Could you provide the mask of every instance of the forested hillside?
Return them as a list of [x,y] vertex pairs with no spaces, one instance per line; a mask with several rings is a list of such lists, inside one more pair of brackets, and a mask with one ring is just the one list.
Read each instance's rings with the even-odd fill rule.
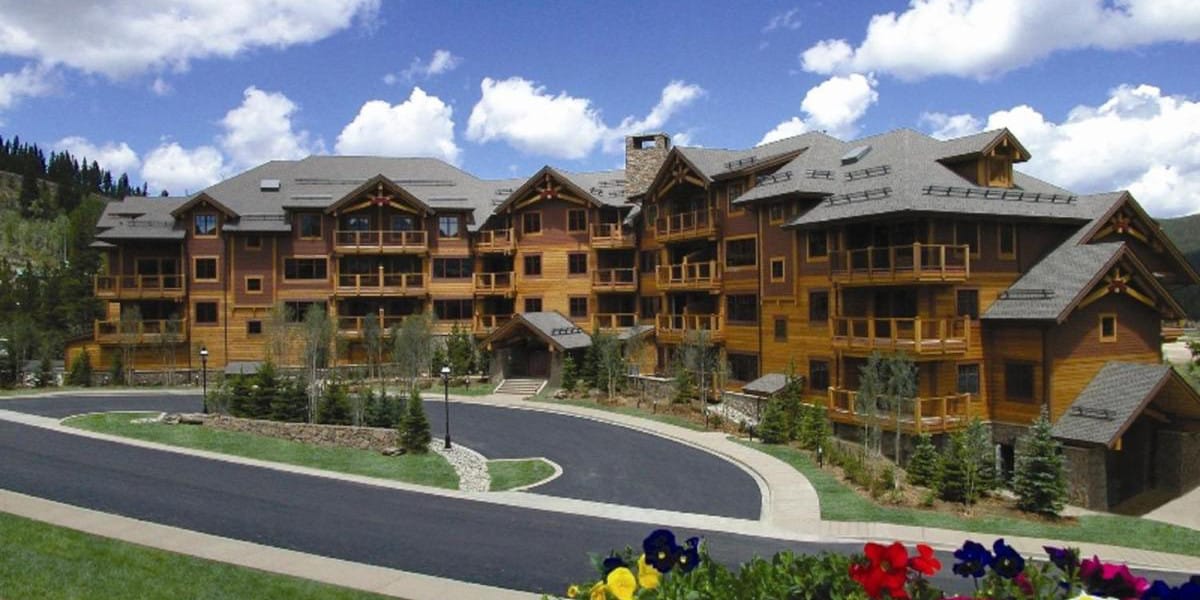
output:
[[[143,195],[146,190],[133,187],[124,173],[117,177],[82,157],[77,158],[66,152],[50,152],[49,159],[37,145],[0,137],[0,339],[7,340],[5,362],[39,359],[45,356],[60,358],[66,340],[89,332],[100,307],[93,297],[92,278],[99,265],[99,254],[89,246],[94,239],[95,225],[107,200],[127,195]],[[9,368],[0,368],[0,372],[11,372]]]
[[[1163,230],[1182,252],[1195,269],[1200,270],[1200,213],[1183,217],[1158,220]],[[1200,286],[1190,286],[1175,293],[1176,297],[1187,311],[1191,320],[1200,319]]]

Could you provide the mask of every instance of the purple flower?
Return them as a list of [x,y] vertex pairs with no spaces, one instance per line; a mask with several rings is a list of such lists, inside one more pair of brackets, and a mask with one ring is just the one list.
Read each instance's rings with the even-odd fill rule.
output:
[[954,557],[958,562],[951,568],[954,573],[962,577],[968,577],[979,578],[985,575],[987,567],[992,564],[993,557],[983,545],[968,539],[962,547],[954,552]]
[[1073,574],[1079,567],[1079,561],[1078,550],[1071,548],[1058,548],[1050,546],[1043,547],[1047,553],[1051,562],[1060,570],[1069,575]]
[[675,535],[669,530],[665,529],[657,529],[643,540],[643,550],[646,558],[646,562],[661,573],[668,573],[676,563],[676,555],[683,550],[676,543]]
[[996,540],[993,547],[995,557],[991,566],[992,570],[1001,576],[1007,579],[1012,579],[1016,577],[1024,571],[1025,561],[1023,557],[1011,546],[1006,544],[1002,538]]

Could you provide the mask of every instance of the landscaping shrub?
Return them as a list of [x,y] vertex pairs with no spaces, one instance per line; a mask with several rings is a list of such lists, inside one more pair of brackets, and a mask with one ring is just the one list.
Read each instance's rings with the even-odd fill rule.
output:
[[940,463],[937,450],[932,441],[930,434],[922,433],[917,438],[913,453],[910,457],[907,469],[908,479],[911,484],[925,487],[936,490],[939,484],[940,474]]
[[234,417],[250,418],[253,413],[252,405],[253,401],[250,387],[251,381],[251,376],[241,375],[231,375],[226,378],[217,390],[217,401],[221,407]]
[[260,365],[256,374],[251,378],[250,399],[247,405],[250,417],[260,419],[272,419],[273,412],[272,408],[275,403],[281,383],[274,365],[271,361],[265,361]]
[[122,385],[126,383],[125,378],[125,366],[120,352],[114,352],[112,355],[112,361],[109,370],[109,379],[110,385]]
[[578,384],[578,368],[573,358],[569,354],[563,359],[562,374],[562,380],[561,385],[562,389],[568,392],[573,392]]
[[51,386],[55,383],[55,379],[52,361],[49,354],[44,354],[39,364],[39,369],[35,381],[37,387],[42,388]]
[[810,404],[805,404],[802,411],[801,424],[798,440],[803,448],[810,450],[815,450],[821,447],[828,446],[828,441],[832,434],[831,427],[826,410],[821,406]]
[[971,420],[966,430],[966,435],[968,452],[976,467],[977,484],[980,494],[989,492],[997,488],[999,484],[995,466],[995,452],[989,429],[977,416]]
[[301,379],[294,378],[279,385],[273,399],[270,409],[270,418],[277,421],[288,422],[306,422],[308,415],[308,397],[306,387]]
[[946,501],[973,504],[980,495],[978,464],[970,450],[966,431],[960,431],[952,434],[943,454],[941,462],[941,484],[939,490],[941,498]]
[[351,414],[346,387],[338,381],[330,381],[327,385],[321,399],[317,414],[317,422],[321,424],[340,425],[351,425]]
[[430,425],[427,419],[419,393],[413,392],[410,397],[405,403],[405,410],[399,432],[401,446],[409,453],[424,454],[428,452],[431,439]]
[[1067,495],[1067,486],[1060,444],[1052,437],[1052,427],[1045,409],[1029,430],[1019,441],[1012,489],[1017,495],[1017,507],[1025,511],[1055,516],[1061,512]]
[[769,400],[758,426],[759,436],[764,443],[773,444],[788,443],[790,436],[790,429],[782,400],[777,397]]
[[71,385],[91,387],[93,378],[93,367],[91,361],[90,355],[85,349],[73,358],[67,378],[67,383]]

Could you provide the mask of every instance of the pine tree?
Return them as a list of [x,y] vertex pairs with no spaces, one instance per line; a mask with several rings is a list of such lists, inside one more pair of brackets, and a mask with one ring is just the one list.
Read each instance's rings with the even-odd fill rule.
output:
[[337,381],[330,381],[326,386],[318,409],[317,422],[321,424],[336,425],[351,425],[351,413],[345,386]]
[[769,400],[761,420],[758,425],[758,434],[763,443],[774,444],[788,443],[790,436],[790,428],[784,404],[780,398],[776,397]]
[[84,349],[73,359],[67,379],[67,384],[86,387],[90,387],[92,383],[93,369],[89,353]]
[[39,364],[39,368],[36,379],[36,385],[40,388],[49,387],[55,383],[55,378],[53,370],[53,364],[51,359],[49,353],[44,353]]
[[825,408],[811,404],[805,404],[802,411],[800,434],[798,438],[803,448],[813,450],[826,446],[829,439],[832,434],[831,427]]
[[941,461],[941,478],[940,495],[943,500],[968,504],[973,504],[978,498],[979,491],[978,463],[972,455],[969,446],[968,438],[965,431],[958,431],[951,435]]
[[1017,507],[1024,511],[1056,516],[1062,511],[1067,495],[1067,486],[1061,446],[1053,437],[1051,424],[1044,408],[1042,413],[1029,430],[1019,441],[1014,474],[1013,489],[1018,496]]
[[280,392],[280,382],[274,364],[270,361],[263,361],[253,379],[253,386],[251,392],[251,401],[248,407],[253,418],[268,419],[273,417],[273,407]]
[[402,448],[408,453],[423,454],[428,453],[431,440],[430,426],[424,411],[423,403],[418,392],[414,391],[406,403],[404,417],[399,430],[399,437]]
[[123,352],[114,352],[112,355],[112,360],[109,371],[109,380],[111,385],[122,385],[126,383],[125,378],[125,368],[122,356]]
[[306,422],[308,399],[307,392],[303,383],[298,377],[282,383],[278,387],[270,408],[272,420],[284,422]]
[[969,454],[976,465],[977,485],[980,493],[985,493],[995,489],[998,485],[995,466],[995,451],[991,441],[991,435],[986,425],[978,418],[973,418],[969,424],[966,433]]
[[578,383],[578,369],[572,356],[568,354],[563,361],[561,388],[568,392],[573,392]]
[[938,489],[940,474],[940,463],[938,453],[929,434],[922,433],[917,438],[913,454],[910,456],[907,471],[910,483],[932,489]]
[[252,418],[255,413],[251,387],[251,375],[231,375],[226,380],[224,393],[227,403],[226,407],[232,416],[243,418]]

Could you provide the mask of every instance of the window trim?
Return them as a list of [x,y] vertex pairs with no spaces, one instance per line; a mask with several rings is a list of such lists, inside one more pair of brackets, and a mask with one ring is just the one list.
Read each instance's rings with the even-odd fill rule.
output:
[[[587,318],[591,313],[589,296],[583,295],[574,295],[568,297],[568,318],[577,319]],[[574,314],[573,307],[573,303],[582,300],[584,304],[584,309],[583,314],[579,315]]]
[[[983,371],[981,363],[977,361],[964,362],[956,363],[956,368],[955,373],[956,377],[955,386],[956,393],[962,394],[967,393],[977,397],[981,394],[981,390],[983,386]],[[977,389],[973,392],[963,392],[961,385],[961,378],[960,369],[964,367],[973,367],[976,369],[975,381]]]
[[[736,179],[729,182],[723,189],[725,196],[728,215],[741,215],[745,213],[745,206],[735,206],[733,203],[735,199],[746,192],[745,182]],[[738,193],[734,195],[733,190],[735,186],[739,189]]]
[[[263,335],[263,323],[261,319],[252,319],[246,321],[246,333],[247,337],[255,337]],[[255,332],[251,331],[251,324],[257,324],[259,331]]]
[[[1118,338],[1118,322],[1116,313],[1102,313],[1098,315],[1098,329],[1099,341],[1102,343],[1115,343]],[[1110,336],[1105,336],[1104,331],[1104,323],[1106,319],[1112,319],[1112,332]]]
[[[789,333],[789,318],[785,315],[774,315],[772,322],[772,333],[774,342],[785,343],[788,341]],[[778,335],[780,332],[779,327],[782,322],[783,326],[783,336]]]
[[[522,311],[525,313],[536,312],[543,312],[545,307],[544,302],[542,296],[531,297],[526,297],[522,299],[522,308],[526,310]],[[529,310],[529,301],[536,301],[538,304],[538,311],[533,311]]]
[[[198,255],[192,257],[192,265],[191,276],[193,282],[198,283],[216,283],[220,282],[220,260],[219,256],[213,255]],[[197,275],[197,264],[203,260],[212,260],[214,267],[213,271],[214,275],[212,278],[199,278]]]
[[[246,275],[244,278],[244,290],[246,294],[264,294],[264,277],[261,275]],[[250,287],[250,281],[254,280],[258,282],[258,289],[253,291]]]
[[[733,236],[724,238],[723,243],[724,257],[723,266],[725,271],[738,271],[749,270],[757,268],[759,264],[758,259],[759,251],[756,234]],[[729,247],[731,243],[739,242],[750,241],[754,250],[753,262],[746,264],[730,265],[729,260],[730,256]]]
[[[1017,251],[1018,237],[1017,228],[1015,224],[1009,223],[997,223],[996,227],[997,243],[997,257],[1001,260],[1015,260]],[[1004,237],[1002,233],[1005,226],[1011,227],[1012,252],[1006,254],[1003,250],[1003,241]]]
[[[220,303],[216,300],[196,300],[192,302],[192,312],[193,322],[196,326],[205,327],[211,327],[220,325]],[[212,305],[214,312],[214,320],[210,321],[201,321],[199,317],[199,307],[201,304]]]
[[[784,202],[776,202],[768,205],[768,222],[773,225],[778,224],[782,224],[786,219],[787,210]],[[776,210],[778,210],[778,216],[774,215]]]
[[[585,277],[589,275],[590,271],[590,262],[588,252],[568,252],[567,255],[568,277]],[[580,272],[572,271],[572,266],[571,262],[573,258],[578,256],[582,256],[584,261],[584,270]]]
[[[210,239],[219,237],[221,229],[220,220],[218,213],[214,211],[201,211],[193,213],[193,219],[192,236],[195,238]],[[202,234],[197,232],[197,219],[203,216],[211,216],[213,219],[213,231],[209,234]]]
[[[522,268],[521,275],[524,277],[543,277],[544,267],[543,255],[540,253],[527,253],[522,256]],[[528,272],[528,260],[536,257],[538,266],[537,273],[533,274]]]
[[[807,315],[810,328],[829,328],[831,313],[831,291],[827,289],[808,289],[807,303],[808,305]],[[825,308],[825,319],[821,320],[813,320],[813,296],[817,294],[824,294],[826,299]]]
[[[323,238],[324,228],[324,220],[321,213],[309,212],[301,212],[296,215],[297,223],[297,235],[300,240],[319,240]],[[307,217],[315,217],[317,225],[317,235],[313,236],[308,236],[304,235],[304,222]]]
[[[828,388],[833,384],[831,370],[832,360],[826,357],[810,357],[808,361],[808,387],[810,392],[818,392],[824,394],[828,393]],[[826,386],[822,388],[815,387],[816,380],[813,376],[813,365],[817,363],[824,364],[825,368]]]
[[[285,283],[308,283],[324,281],[328,282],[330,279],[329,256],[319,255],[295,255],[291,256],[283,257],[283,262],[281,270],[281,280]],[[324,278],[291,278],[287,276],[287,270],[286,266],[288,260],[324,260],[326,273]]]
[[[461,214],[453,213],[447,214],[437,214],[437,235],[438,239],[444,239],[448,240],[459,239],[463,238],[464,220]],[[454,235],[444,235],[442,229],[442,219],[453,219],[455,223],[455,231]]]
[[963,292],[975,292],[975,298],[974,316],[970,317],[972,321],[978,320],[982,312],[981,307],[980,288],[970,287],[963,287],[959,288],[955,288],[954,294],[955,304],[955,317],[970,316],[960,313],[960,308],[959,295]]
[[[522,236],[531,236],[542,235],[545,230],[544,221],[542,217],[542,211],[538,210],[532,210],[521,213],[521,232]],[[538,228],[534,233],[527,230],[527,223],[526,219],[530,216],[537,216]]]
[[[769,259],[769,270],[768,268],[769,281],[773,283],[785,282],[787,278],[786,263],[786,256],[774,256]],[[776,264],[781,265],[781,272],[780,276],[776,277],[774,269]]]
[[[588,213],[586,209],[567,209],[566,229],[568,233],[587,233],[589,224]],[[572,223],[571,218],[573,214],[583,214],[583,227],[580,229],[572,229]]]

